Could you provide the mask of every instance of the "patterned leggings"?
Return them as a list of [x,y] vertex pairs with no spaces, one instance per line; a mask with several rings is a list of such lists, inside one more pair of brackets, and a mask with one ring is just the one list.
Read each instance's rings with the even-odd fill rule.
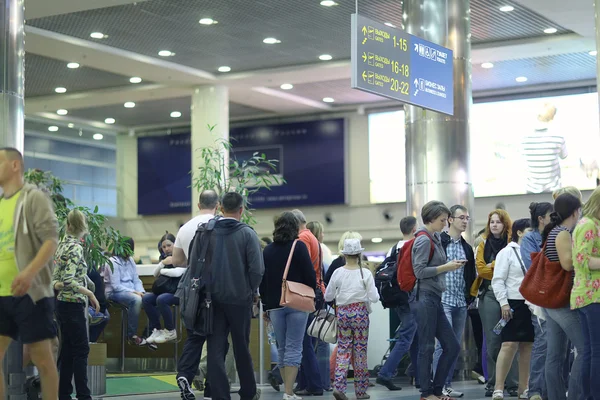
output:
[[369,384],[368,374],[367,353],[367,349],[369,326],[369,315],[365,303],[354,303],[343,306],[339,306],[337,310],[338,326],[338,337],[337,364],[335,372],[335,380],[334,387],[338,392],[345,393],[347,386],[347,374],[351,360],[353,357],[354,375],[354,383],[356,396],[361,396],[365,395]]

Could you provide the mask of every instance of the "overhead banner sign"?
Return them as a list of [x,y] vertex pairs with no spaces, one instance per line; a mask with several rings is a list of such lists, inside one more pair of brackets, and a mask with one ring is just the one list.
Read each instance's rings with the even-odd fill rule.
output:
[[372,20],[357,14],[352,14],[352,47],[351,51],[352,69],[351,84],[354,88],[417,106],[452,115],[454,110],[453,81],[453,54],[451,50],[400,30]]

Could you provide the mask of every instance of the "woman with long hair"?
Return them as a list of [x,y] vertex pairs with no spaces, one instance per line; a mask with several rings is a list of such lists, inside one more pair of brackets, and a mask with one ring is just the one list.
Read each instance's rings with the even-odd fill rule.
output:
[[[186,269],[174,267],[172,261],[173,246],[176,239],[174,235],[168,232],[161,237],[161,260],[157,266],[153,274],[155,278],[151,293],[145,293],[142,299],[143,307],[149,319],[149,331],[152,334],[145,340],[149,343],[161,344],[177,340],[177,332],[175,324],[176,320],[171,310],[171,306],[179,305],[179,298],[175,297],[175,293],[180,279]],[[164,323],[164,329],[162,329],[160,318],[162,316]]]
[[293,393],[293,388],[301,362],[304,336],[308,319],[308,313],[280,305],[283,277],[288,259],[291,252],[291,260],[287,278],[289,281],[301,283],[315,289],[317,284],[315,271],[306,245],[298,240],[299,228],[299,222],[293,213],[285,211],[275,221],[275,227],[273,235],[273,242],[266,247],[263,252],[265,271],[260,287],[261,300],[265,311],[263,318],[268,322],[272,322],[278,349],[278,361],[285,388],[283,400],[296,400],[301,399]]
[[61,347],[58,361],[60,374],[59,383],[59,399],[70,399],[73,391],[72,382],[74,380],[78,400],[92,400],[91,392],[88,386],[87,367],[89,351],[88,331],[86,323],[86,304],[88,300],[90,304],[97,312],[101,308],[92,290],[87,288],[87,275],[88,269],[84,256],[82,238],[87,232],[87,224],[85,216],[81,211],[74,209],[67,216],[66,234],[59,244],[55,257],[55,269],[53,273],[53,288],[58,291],[56,311],[61,333]]
[[[476,253],[476,264],[478,276],[471,289],[471,295],[479,297],[479,311],[484,331],[487,352],[486,357],[488,380],[486,387],[486,397],[491,397],[494,391],[496,375],[496,361],[502,345],[501,337],[493,332],[494,327],[502,317],[501,307],[494,294],[491,284],[494,272],[496,258],[499,252],[507,246],[510,240],[512,222],[507,212],[501,209],[497,209],[489,213],[486,228],[483,237],[484,241],[479,244]],[[510,395],[515,397],[518,393],[518,378],[516,372],[516,362],[514,362],[507,378],[506,386]]]
[[[582,353],[584,346],[584,337],[579,313],[567,307],[555,309],[546,308],[547,350],[545,369],[545,374],[549,400],[566,400],[567,384],[566,386],[563,370],[568,347],[569,339],[576,350],[576,356],[571,369],[568,388],[568,398],[575,400],[584,399],[582,391]],[[558,196],[554,204],[554,211],[551,215],[551,222],[546,226],[542,235],[546,256],[550,262],[560,262],[561,267],[566,271],[573,271],[572,246],[572,239],[571,232],[575,227],[580,217],[581,207],[581,201],[574,195],[566,193]],[[572,285],[572,275],[568,274],[567,278]]]
[[575,275],[571,298],[571,308],[579,312],[584,339],[583,349],[580,354],[582,363],[582,395],[587,399],[600,399],[600,347],[600,301],[600,188],[596,188],[582,210],[584,216],[578,224],[573,233],[573,263]]
[[519,290],[522,282],[527,272],[521,256],[520,247],[523,238],[532,225],[530,219],[519,219],[512,224],[512,241],[498,253],[493,274],[492,285],[493,292],[501,307],[503,320],[507,323],[500,333],[502,345],[497,359],[495,389],[493,395],[493,400],[502,400],[504,396],[505,381],[518,350],[519,354],[519,397],[523,394],[528,386],[531,353],[534,335],[531,312]]
[[334,272],[325,294],[325,301],[330,302],[335,301],[337,306],[338,334],[338,341],[337,362],[333,395],[336,400],[349,400],[346,395],[347,383],[347,374],[352,356],[353,357],[355,393],[357,400],[363,400],[371,398],[366,392],[369,385],[368,374],[367,353],[370,304],[379,301],[379,297],[371,271],[361,266],[361,255],[364,250],[358,239],[346,239],[342,253],[346,259],[346,265]]

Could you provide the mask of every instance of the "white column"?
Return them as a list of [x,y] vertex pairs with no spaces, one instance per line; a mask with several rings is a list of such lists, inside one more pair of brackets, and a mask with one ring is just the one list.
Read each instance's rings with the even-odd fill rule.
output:
[[[597,61],[597,80],[600,75],[600,0],[595,0],[595,33],[596,45],[597,55],[596,53]],[[597,90],[599,98],[599,106],[600,104],[600,90]]]
[[[198,201],[200,193],[193,187],[193,177],[201,164],[200,153],[200,149],[204,147],[215,146],[215,141],[219,139],[229,139],[229,103],[228,88],[224,86],[211,86],[207,85],[195,89],[192,96],[191,117],[192,168],[192,214],[195,215],[197,210],[196,205]],[[223,154],[227,159],[226,166],[228,162],[229,154]],[[215,126],[211,134],[209,126]]]
[[134,134],[117,135],[117,148],[116,159],[117,167],[116,171],[117,175],[117,207],[118,217],[124,219],[130,219],[137,218],[138,214],[138,174],[137,151],[137,138]]

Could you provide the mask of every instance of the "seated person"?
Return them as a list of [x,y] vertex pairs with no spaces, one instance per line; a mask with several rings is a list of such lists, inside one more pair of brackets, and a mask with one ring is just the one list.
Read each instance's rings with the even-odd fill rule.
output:
[[[172,257],[173,245],[175,241],[175,236],[167,232],[161,239],[161,260],[154,272],[155,281],[152,288],[152,293],[146,293],[143,298],[143,307],[149,319],[149,330],[152,334],[145,340],[149,343],[160,344],[177,340],[177,332],[175,324],[176,321],[171,310],[171,306],[175,305],[179,305],[179,299],[174,295],[180,279],[187,268],[177,268],[172,265]],[[162,329],[160,319],[162,314],[165,330]]]
[[148,345],[145,339],[137,336],[139,318],[142,307],[142,298],[145,292],[137,271],[137,266],[132,256],[134,251],[134,240],[129,237],[126,241],[130,247],[121,254],[116,254],[109,259],[112,263],[112,270],[110,265],[104,266],[104,279],[106,298],[110,301],[123,305],[128,309],[128,315],[127,338],[130,344],[140,346],[144,346]]
[[[95,287],[94,293],[99,303],[100,307],[99,313],[95,313],[95,311],[89,309],[90,313],[89,334],[89,341],[92,343],[96,343],[108,323],[110,316],[107,308],[108,306],[105,291],[105,287],[103,279],[100,273],[104,267],[103,265],[100,272],[92,268],[90,268],[87,275],[89,279]],[[89,285],[87,286],[91,288],[93,286]]]

